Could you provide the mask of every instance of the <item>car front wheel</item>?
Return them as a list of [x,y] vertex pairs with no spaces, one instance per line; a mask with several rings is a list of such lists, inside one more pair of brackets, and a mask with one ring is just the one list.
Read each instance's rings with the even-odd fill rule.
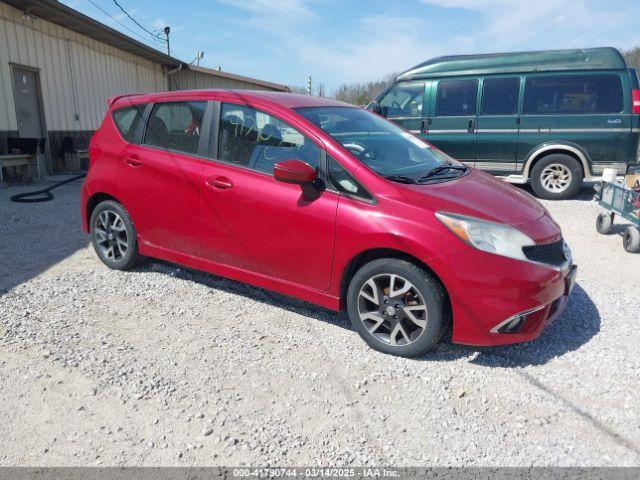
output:
[[403,260],[386,258],[375,260],[366,264],[357,271],[350,283],[347,296],[347,303],[350,319],[357,332],[372,348],[385,353],[405,357],[413,357],[425,354],[436,346],[449,323],[448,304],[444,288],[431,274],[411,263]]

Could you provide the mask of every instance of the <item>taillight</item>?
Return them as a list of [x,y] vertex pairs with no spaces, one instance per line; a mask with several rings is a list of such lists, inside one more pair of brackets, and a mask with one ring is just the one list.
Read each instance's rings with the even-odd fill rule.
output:
[[632,113],[635,114],[640,114],[640,89],[636,89],[632,90]]

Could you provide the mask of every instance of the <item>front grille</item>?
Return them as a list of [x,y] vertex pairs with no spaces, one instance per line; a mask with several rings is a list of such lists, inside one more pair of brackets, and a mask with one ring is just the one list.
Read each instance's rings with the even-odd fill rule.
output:
[[553,243],[523,247],[523,251],[526,257],[531,261],[556,266],[560,266],[566,262],[566,259],[563,246],[563,240],[561,239],[558,241]]

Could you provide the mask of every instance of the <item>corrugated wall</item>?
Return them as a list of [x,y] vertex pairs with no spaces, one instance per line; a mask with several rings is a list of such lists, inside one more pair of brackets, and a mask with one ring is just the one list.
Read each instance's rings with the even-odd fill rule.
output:
[[172,75],[171,74],[170,90],[177,90],[179,85],[179,90],[220,88],[227,89],[252,89],[269,90],[264,86],[260,86],[253,83],[245,82],[238,80],[226,78],[190,70],[183,70]]
[[76,131],[89,131],[97,129],[106,110],[106,98],[123,93],[162,91],[166,89],[166,81],[160,65],[120,50],[41,19],[35,21],[23,20],[23,12],[0,2],[0,130],[17,130],[10,64],[13,63],[39,69],[39,73],[46,126],[47,130]]

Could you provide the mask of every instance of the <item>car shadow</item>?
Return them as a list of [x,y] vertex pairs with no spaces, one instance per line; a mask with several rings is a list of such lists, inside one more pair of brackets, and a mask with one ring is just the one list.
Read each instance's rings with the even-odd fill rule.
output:
[[[558,320],[544,330],[539,338],[531,342],[502,347],[486,347],[482,348],[457,345],[445,341],[433,351],[413,360],[420,361],[449,361],[467,358],[471,363],[489,367],[521,367],[531,365],[542,365],[553,359],[580,348],[599,332],[601,320],[598,310],[584,289],[578,283],[573,291],[567,308]],[[349,330],[354,331],[354,341],[359,341],[346,312],[336,312],[290,297],[232,280],[161,261],[153,260],[139,266],[136,270],[162,273],[187,281],[195,282],[208,287],[262,302],[282,309]]]
[[336,312],[307,302],[299,299],[230,279],[157,259],[150,259],[136,267],[133,271],[148,271],[165,274],[186,281],[195,282],[204,286],[247,298],[247,299],[262,302],[272,306],[328,323],[343,328],[353,330],[346,312]]

